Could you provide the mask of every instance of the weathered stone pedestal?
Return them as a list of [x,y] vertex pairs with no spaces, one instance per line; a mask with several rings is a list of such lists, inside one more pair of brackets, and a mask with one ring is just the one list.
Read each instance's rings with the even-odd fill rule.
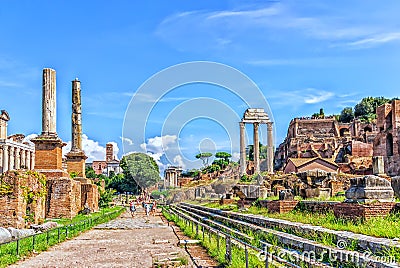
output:
[[342,203],[334,204],[334,213],[336,217],[351,219],[368,219],[379,216],[385,216],[389,214],[395,206],[394,197],[394,192],[388,180],[377,176],[369,175],[368,176],[351,179],[351,187],[346,192],[346,201]]
[[54,135],[41,135],[36,138],[31,140],[35,145],[35,170],[62,170],[62,147],[66,145],[56,134]]
[[74,173],[78,176],[80,177],[84,177],[85,175],[85,161],[87,158],[84,152],[80,151],[76,152],[71,151],[66,155],[67,161],[66,159],[67,165],[67,170],[69,174]]

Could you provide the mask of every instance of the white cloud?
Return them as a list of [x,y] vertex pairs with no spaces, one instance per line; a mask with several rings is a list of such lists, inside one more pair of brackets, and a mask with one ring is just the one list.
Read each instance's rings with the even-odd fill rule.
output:
[[25,137],[23,140],[23,142],[26,142],[30,144],[30,145],[34,145],[33,141],[32,143],[31,140],[32,139],[33,139],[37,137],[39,135],[37,134],[33,134],[35,133],[31,134],[30,134],[26,136]]
[[381,34],[371,37],[360,39],[360,40],[348,43],[346,44],[352,47],[356,47],[363,48],[371,47],[390,42],[400,40],[400,32],[394,32],[390,33],[387,33]]
[[178,155],[174,157],[173,162],[177,165],[183,168],[184,170],[186,166],[185,165],[181,155]]
[[[82,134],[82,148],[88,158],[86,162],[100,161],[105,160],[106,156],[106,150],[105,146],[100,145],[98,141],[91,140],[86,134]],[[66,141],[67,145],[63,147],[63,155],[67,154],[71,149],[71,141]],[[113,144],[114,155],[117,156],[119,151],[118,143],[114,142],[109,142]]]
[[140,146],[144,151],[154,153],[152,154],[164,153],[167,149],[168,151],[168,146],[176,142],[177,140],[177,136],[175,135],[166,135],[161,137],[157,136],[153,138],[149,138],[147,142],[148,143],[142,143]]
[[312,91],[308,94],[307,94],[303,97],[304,103],[309,104],[313,104],[323,102],[329,99],[334,96],[334,93],[325,91],[317,91],[313,89],[309,89],[306,91]]
[[124,137],[120,137],[121,141],[124,143],[126,143],[130,146],[134,144],[132,139],[131,139]]

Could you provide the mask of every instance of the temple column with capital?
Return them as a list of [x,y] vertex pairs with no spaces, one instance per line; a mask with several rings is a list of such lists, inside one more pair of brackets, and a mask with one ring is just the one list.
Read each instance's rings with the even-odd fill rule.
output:
[[245,138],[245,125],[244,121],[239,123],[240,127],[240,174],[241,176],[246,174],[247,165],[246,161],[246,157]]
[[254,172],[255,174],[259,174],[260,172],[260,160],[259,141],[259,123],[253,123],[253,140],[254,144],[253,148]]

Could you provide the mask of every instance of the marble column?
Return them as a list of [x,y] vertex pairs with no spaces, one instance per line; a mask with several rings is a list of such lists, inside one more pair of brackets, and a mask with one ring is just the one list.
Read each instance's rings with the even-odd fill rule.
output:
[[31,167],[31,156],[30,158],[31,153],[30,151],[26,151],[26,158],[25,163],[26,161],[26,167],[28,170],[32,170]]
[[274,153],[273,130],[273,124],[272,122],[267,124],[267,171],[271,173],[273,173],[274,169]]
[[259,174],[260,172],[260,162],[259,143],[259,123],[253,123],[253,140],[254,144],[253,149],[254,167],[254,172],[255,174]]
[[15,155],[14,148],[14,147],[10,146],[9,151],[9,170],[15,170],[15,160],[14,153]]
[[30,152],[30,169],[33,170],[35,169],[35,154],[34,152]]
[[26,169],[27,169],[26,160],[26,152],[25,150],[21,150],[21,157],[20,155],[21,163],[21,168]]
[[42,135],[57,135],[56,130],[56,73],[54,69],[48,68],[43,68],[42,92]]
[[7,145],[3,145],[3,164],[2,162],[3,166],[3,173],[9,170],[9,156],[8,147]]
[[15,161],[14,159],[15,163],[15,170],[19,170],[21,167],[21,163],[20,148],[16,147],[14,150],[15,158],[14,156]]
[[246,157],[245,138],[245,125],[244,121],[239,123],[240,127],[240,174],[241,176],[246,174],[247,165],[246,162]]

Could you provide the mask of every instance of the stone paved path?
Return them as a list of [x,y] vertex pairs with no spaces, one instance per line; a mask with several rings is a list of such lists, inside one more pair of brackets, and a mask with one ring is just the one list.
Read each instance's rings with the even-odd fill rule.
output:
[[[155,254],[177,252],[188,259],[190,263],[185,267],[197,267],[191,263],[190,257],[184,249],[177,246],[178,239],[173,232],[172,228],[163,223],[160,216],[151,216],[148,218],[140,211],[133,219],[128,212],[123,213],[120,217],[108,223],[99,225],[93,230],[87,232],[71,240],[62,243],[53,247],[47,251],[11,266],[12,267],[44,267],[48,268],[63,267],[138,267],[143,268],[152,267],[152,258]],[[169,243],[154,244],[154,240],[168,240]],[[201,266],[204,267],[213,267],[211,266]]]

